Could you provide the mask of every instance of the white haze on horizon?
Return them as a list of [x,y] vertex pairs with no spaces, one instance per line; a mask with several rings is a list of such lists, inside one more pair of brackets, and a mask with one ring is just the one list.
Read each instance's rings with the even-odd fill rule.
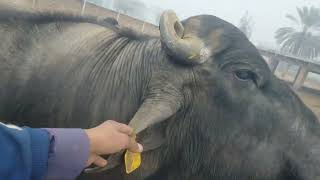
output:
[[268,47],[277,48],[274,38],[274,34],[277,29],[284,26],[290,26],[293,24],[284,16],[287,14],[292,14],[297,16],[296,7],[311,6],[320,7],[320,0],[240,0],[225,0],[221,1],[215,0],[169,0],[160,0],[154,1],[146,0],[142,0],[145,4],[159,7],[163,9],[173,9],[178,15],[182,19],[195,15],[204,14],[211,14],[221,18],[235,25],[238,25],[240,19],[245,13],[247,10],[253,21],[253,31],[251,40],[257,45],[263,45]]

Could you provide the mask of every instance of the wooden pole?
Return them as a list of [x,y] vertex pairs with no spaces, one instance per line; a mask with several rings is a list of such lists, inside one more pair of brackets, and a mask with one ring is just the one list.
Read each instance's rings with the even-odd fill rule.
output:
[[118,22],[120,17],[120,12],[118,11],[116,19]]
[[276,73],[275,72],[279,64],[279,60],[277,59],[275,58],[277,57],[273,57],[271,56],[270,58],[269,67],[272,73]]
[[81,15],[83,15],[85,11],[86,5],[86,0],[83,0],[82,8],[81,11]]
[[144,20],[141,31],[143,34],[145,26],[145,22]]
[[307,63],[306,65],[302,64],[304,65],[301,65],[298,71],[298,73],[295,78],[293,85],[293,89],[295,90],[299,90],[300,87],[302,87],[305,80],[308,74],[308,70],[307,65],[308,67]]
[[33,0],[32,4],[32,8],[36,8],[36,0]]

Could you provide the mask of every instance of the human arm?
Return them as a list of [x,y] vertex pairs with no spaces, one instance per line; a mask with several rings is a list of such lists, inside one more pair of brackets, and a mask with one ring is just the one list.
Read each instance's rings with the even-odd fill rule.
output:
[[111,154],[119,151],[123,149],[130,149],[131,151],[138,152],[142,151],[142,146],[135,142],[130,136],[133,130],[129,126],[109,120],[94,128],[84,130],[82,129],[46,129],[50,135],[51,149],[49,154],[47,179],[73,179],[87,166],[91,165],[92,163],[98,166],[103,167],[108,162],[99,155]]
[[57,179],[61,180],[68,179],[74,179],[87,166],[93,163],[99,166],[105,166],[107,162],[100,155],[105,154],[109,154],[117,152],[123,149],[129,149],[132,151],[142,151],[142,147],[135,142],[130,136],[132,133],[132,129],[126,125],[118,123],[114,121],[107,121],[94,128],[85,130],[81,129],[64,129],[60,128],[36,129],[26,127],[22,128],[11,125],[7,125],[0,123],[0,147],[1,151],[0,156],[0,177],[7,179],[26,179],[39,180],[44,178],[49,179]]
[[38,180],[43,179],[46,171],[48,155],[48,150],[49,144],[48,135],[46,131],[41,129],[34,129],[26,127],[22,128],[16,126],[10,125],[6,125],[0,122],[0,175],[1,179],[27,179]]

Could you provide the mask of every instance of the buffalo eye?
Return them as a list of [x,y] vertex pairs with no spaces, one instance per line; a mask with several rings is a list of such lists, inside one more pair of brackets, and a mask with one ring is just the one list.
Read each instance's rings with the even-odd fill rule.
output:
[[236,70],[235,72],[234,70],[234,75],[238,80],[245,81],[249,81],[251,80],[255,82],[256,75],[255,77],[255,75],[252,71],[248,70]]

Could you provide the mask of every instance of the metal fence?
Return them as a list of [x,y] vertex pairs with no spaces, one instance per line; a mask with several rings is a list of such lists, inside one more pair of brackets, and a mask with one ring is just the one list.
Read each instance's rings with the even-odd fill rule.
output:
[[[163,10],[159,8],[152,6],[146,4],[138,0],[71,0],[67,0],[70,2],[65,2],[58,0],[59,1],[51,0],[31,0],[33,9],[41,9],[40,4],[46,4],[51,3],[56,5],[60,4],[71,4],[73,10],[81,13],[81,15],[89,14],[92,15],[92,6],[100,7],[100,10],[104,9],[109,12],[112,12],[112,17],[116,18],[120,23],[120,18],[127,19],[125,21],[128,25],[128,17],[133,18],[139,22],[135,22],[135,29],[142,32],[150,32],[145,28],[150,29],[150,26],[158,26],[160,16]],[[55,5],[51,6],[52,10],[57,8]]]
[[156,25],[159,23],[160,16],[163,10],[161,8],[147,4],[139,0],[84,0],[83,3],[83,13],[85,10],[86,3],[92,3],[110,10],[112,10],[121,14],[124,14],[149,23]]

